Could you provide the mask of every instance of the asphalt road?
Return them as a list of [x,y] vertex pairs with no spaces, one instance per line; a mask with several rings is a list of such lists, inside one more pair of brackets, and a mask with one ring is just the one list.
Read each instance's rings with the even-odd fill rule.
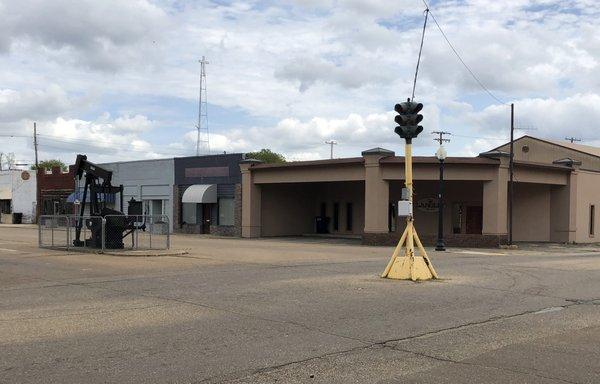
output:
[[210,239],[187,235],[173,236],[174,248],[190,248],[189,255],[162,257],[127,257],[71,253],[37,249],[36,230],[0,227],[0,382],[5,383],[222,383],[600,383],[600,247],[531,246],[517,251],[493,250],[455,250],[442,254],[430,252],[441,281],[419,283],[378,278],[392,253],[390,247],[368,247],[340,242],[294,239],[266,240]]

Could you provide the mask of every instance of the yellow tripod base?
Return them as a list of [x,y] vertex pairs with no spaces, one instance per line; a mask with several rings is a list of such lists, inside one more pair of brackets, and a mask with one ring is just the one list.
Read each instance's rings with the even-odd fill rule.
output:
[[[413,226],[412,220],[408,220],[406,228],[386,268],[381,276],[383,278],[418,281],[436,279],[438,276]],[[417,257],[414,252],[414,243],[416,243],[420,253]],[[402,257],[399,256],[400,252],[405,244],[405,255]]]

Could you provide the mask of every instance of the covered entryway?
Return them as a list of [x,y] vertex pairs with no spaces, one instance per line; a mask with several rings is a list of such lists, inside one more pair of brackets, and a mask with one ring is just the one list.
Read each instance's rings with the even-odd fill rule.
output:
[[181,223],[182,228],[185,227],[187,231],[206,234],[210,233],[210,227],[216,214],[217,196],[217,184],[196,184],[188,187],[184,192],[181,199],[182,205]]
[[272,183],[261,185],[261,236],[292,236],[318,234],[324,234],[336,236],[349,236],[362,234],[364,226],[364,181],[347,181],[341,182]]

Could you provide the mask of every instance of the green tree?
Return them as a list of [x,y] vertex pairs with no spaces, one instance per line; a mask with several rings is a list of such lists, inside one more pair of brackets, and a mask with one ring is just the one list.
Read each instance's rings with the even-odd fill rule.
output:
[[283,163],[287,161],[284,156],[278,153],[274,152],[269,149],[261,149],[260,151],[254,152],[250,152],[246,153],[246,158],[261,160],[265,163]]
[[[38,168],[43,169],[50,169],[57,166],[61,168],[62,170],[66,170],[67,168],[66,164],[60,160],[58,159],[52,159],[48,160],[45,160],[38,162]],[[31,170],[35,170],[37,169],[35,165],[31,165]]]

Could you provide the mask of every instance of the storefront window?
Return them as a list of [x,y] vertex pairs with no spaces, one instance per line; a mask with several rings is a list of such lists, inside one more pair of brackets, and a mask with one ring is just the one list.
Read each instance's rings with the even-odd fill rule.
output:
[[234,198],[220,198],[218,201],[219,205],[218,210],[219,214],[219,218],[218,223],[220,225],[230,225],[228,226],[234,225]]
[[197,223],[196,218],[196,209],[197,204],[195,203],[182,203],[182,223],[189,224],[195,224]]

